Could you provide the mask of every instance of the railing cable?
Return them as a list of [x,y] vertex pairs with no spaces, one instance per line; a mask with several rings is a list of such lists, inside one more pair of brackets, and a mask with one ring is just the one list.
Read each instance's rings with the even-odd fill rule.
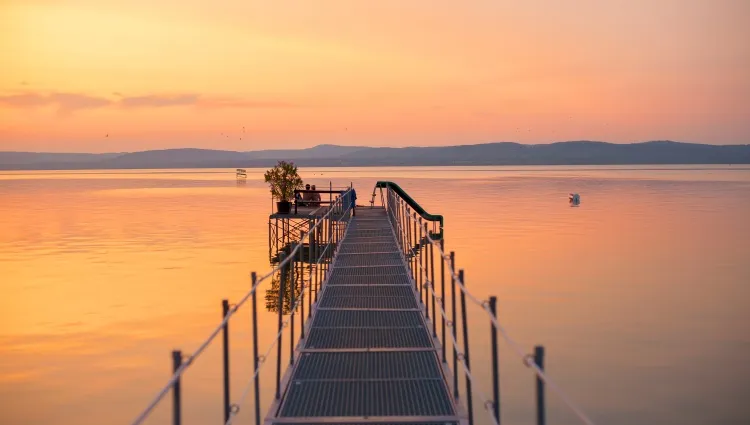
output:
[[[290,252],[288,256],[269,272],[257,279],[255,285],[233,306],[229,310],[220,324],[214,330],[186,360],[172,375],[165,386],[161,389],[147,406],[136,418],[130,425],[141,425],[153,410],[171,389],[189,367],[203,352],[213,341],[240,307],[244,305],[261,284],[292,261],[298,250],[302,249],[302,244],[305,239],[311,239],[308,232],[304,237],[300,239],[300,243]],[[344,197],[348,194],[351,189],[349,189],[340,196],[329,206],[329,210],[316,222],[312,229],[322,225],[326,217],[330,221],[333,216],[333,212],[336,211],[336,205],[343,202]],[[339,217],[341,217],[349,211],[350,206],[343,211]],[[328,235],[328,242],[332,241],[332,235]]]
[[[522,359],[527,367],[531,368],[533,372],[553,390],[580,420],[587,425],[594,425],[593,421],[578,407],[564,391],[533,362],[529,360],[528,354],[526,354],[520,344],[510,337],[506,330],[492,313],[488,301],[481,301],[469,292],[450,263],[450,258],[442,249],[439,242],[432,238],[427,231],[426,238],[438,251],[442,260],[447,266],[448,271],[459,287],[462,292],[475,304],[481,307],[500,333],[503,338],[517,355]],[[441,313],[452,326],[456,326],[444,314],[443,306],[441,300]],[[407,220],[414,220],[410,215],[406,214]],[[430,283],[430,288],[434,297],[436,295]],[[457,343],[451,332],[451,337],[457,345]]]
[[[299,297],[293,306],[290,310],[290,315],[283,323],[282,328],[277,334],[272,343],[263,356],[258,367],[250,378],[241,395],[237,403],[234,403],[229,418],[224,425],[231,425],[235,417],[239,414],[240,408],[250,391],[251,384],[260,371],[260,370],[265,363],[265,360],[271,351],[276,345],[282,336],[283,334],[283,330],[288,327],[292,316],[294,315],[301,302],[304,302],[304,297]],[[304,292],[312,283],[312,276],[308,276],[307,282],[301,289],[301,293],[304,294]],[[325,249],[317,259],[318,262],[323,258],[328,248],[327,245]],[[349,207],[343,211],[339,217],[345,216],[352,207]]]

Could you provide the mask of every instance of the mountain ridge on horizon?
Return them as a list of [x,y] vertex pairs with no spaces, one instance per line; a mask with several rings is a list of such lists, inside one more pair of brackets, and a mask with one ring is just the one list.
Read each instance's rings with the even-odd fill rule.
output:
[[660,140],[623,144],[581,140],[535,144],[523,144],[515,142],[498,142],[444,146],[373,147],[323,144],[301,149],[273,149],[242,151],[196,148],[176,148],[114,153],[98,153],[0,152],[0,170],[33,170],[173,168],[242,168],[271,166],[279,160],[293,161],[302,166],[365,166],[470,165],[583,165],[650,164],[750,164],[750,144],[730,145],[714,145]]

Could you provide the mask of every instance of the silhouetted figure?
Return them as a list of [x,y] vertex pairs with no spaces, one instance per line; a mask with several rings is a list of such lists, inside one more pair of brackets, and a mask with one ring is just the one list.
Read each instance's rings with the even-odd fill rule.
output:
[[312,194],[308,192],[311,189],[310,184],[306,184],[305,187],[306,192],[303,194],[302,199],[303,201],[301,205],[306,206],[312,205],[311,204],[312,198]]
[[[312,205],[318,207],[320,206],[321,198],[319,193],[312,193],[311,196],[313,203],[312,201]],[[316,190],[316,186],[314,185],[312,185],[312,190],[314,191]]]

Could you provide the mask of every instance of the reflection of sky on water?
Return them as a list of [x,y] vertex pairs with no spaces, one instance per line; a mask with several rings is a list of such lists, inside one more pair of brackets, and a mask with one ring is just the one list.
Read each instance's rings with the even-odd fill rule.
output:
[[[480,298],[497,294],[500,319],[523,346],[546,345],[549,374],[599,423],[741,423],[749,417],[743,403],[732,395],[750,392],[744,354],[748,347],[750,260],[750,172],[709,167],[699,171],[668,167],[664,170],[558,167],[455,170],[455,168],[387,168],[301,170],[305,178],[319,186],[356,184],[361,204],[368,204],[376,179],[393,179],[428,210],[445,216],[446,249],[456,251],[457,264],[466,271],[467,286]],[[167,379],[172,348],[194,349],[220,319],[222,297],[235,301],[250,287],[249,271],[268,271],[268,215],[273,207],[259,169],[248,169],[248,182],[238,185],[233,170],[78,173],[0,173],[0,312],[0,406],[6,423],[92,424],[113,416],[126,423]],[[185,378],[185,415],[203,422],[221,417],[221,377],[218,347],[211,347]],[[500,346],[504,418],[510,423],[532,423],[533,378],[504,346]],[[238,392],[251,373],[249,309],[231,323],[232,369]],[[488,328],[470,306],[472,362],[482,376],[488,376]],[[259,295],[262,349],[275,334],[275,313],[266,311]],[[550,423],[577,423],[550,393]],[[262,377],[264,404],[270,401],[273,368],[266,368]],[[581,208],[569,209],[568,193],[581,193]],[[168,406],[158,411],[156,419],[168,417]]]

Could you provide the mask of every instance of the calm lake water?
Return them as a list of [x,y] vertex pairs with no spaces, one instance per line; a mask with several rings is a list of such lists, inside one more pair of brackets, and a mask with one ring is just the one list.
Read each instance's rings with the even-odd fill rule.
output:
[[[456,251],[457,265],[466,270],[466,284],[479,299],[497,294],[500,318],[513,338],[529,350],[538,343],[547,349],[546,367],[551,377],[599,424],[750,424],[750,262],[750,167],[650,167],[484,167],[303,169],[304,180],[322,186],[354,183],[364,204],[376,180],[393,179],[429,211],[446,216],[446,249]],[[221,319],[221,298],[237,301],[250,287],[250,271],[268,272],[268,217],[272,204],[260,170],[249,170],[247,184],[237,184],[232,170],[187,170],[0,173],[0,424],[128,424],[169,378],[172,349],[194,350]],[[220,344],[209,348],[183,379],[185,423],[222,422]],[[505,343],[500,353],[503,424],[533,424],[534,379]],[[232,390],[236,400],[251,375],[250,309],[243,309],[231,325]],[[490,395],[488,329],[477,308],[471,311],[472,364],[482,380],[481,390]],[[579,424],[554,394],[548,391],[549,424]],[[261,353],[275,336],[275,315],[261,308]],[[263,413],[273,397],[273,362],[261,374]],[[158,408],[148,423],[168,423],[169,402]],[[252,404],[245,404],[236,423],[252,423]],[[566,200],[569,192],[581,193],[582,205],[572,209]],[[478,423],[489,423],[478,404]]]

